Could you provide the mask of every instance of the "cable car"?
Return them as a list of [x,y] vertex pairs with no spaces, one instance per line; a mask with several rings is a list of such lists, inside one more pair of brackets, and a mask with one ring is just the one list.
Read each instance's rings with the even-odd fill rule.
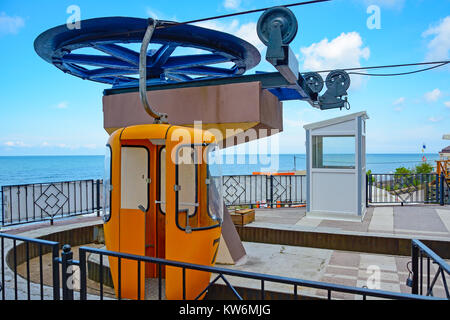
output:
[[[165,124],[149,124],[132,126],[116,130],[109,138],[105,160],[106,175],[104,182],[104,221],[105,243],[108,250],[138,255],[212,266],[214,264],[220,238],[223,213],[223,201],[221,197],[221,178],[218,167],[212,175],[210,165],[217,153],[217,146],[213,135],[203,130]],[[110,268],[116,294],[124,298],[134,299],[145,297],[145,279],[158,277],[158,265],[147,263],[139,269],[136,261],[121,259],[120,271],[117,258],[109,257]],[[161,269],[161,276],[165,278],[166,299],[183,299],[183,281],[181,268],[167,266]],[[185,280],[185,299],[195,299],[210,282],[210,273],[186,269]]]

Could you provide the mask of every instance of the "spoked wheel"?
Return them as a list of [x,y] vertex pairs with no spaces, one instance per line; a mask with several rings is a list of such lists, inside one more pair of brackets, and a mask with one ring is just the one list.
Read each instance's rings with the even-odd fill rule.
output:
[[[81,78],[104,83],[111,84],[115,87],[132,86],[138,86],[139,62],[139,49],[131,48],[132,44],[140,44],[148,24],[146,19],[122,17],[110,17],[85,20],[81,21],[81,28],[71,30],[64,25],[50,29],[39,35],[34,44],[36,52],[45,60],[65,72]],[[157,28],[152,36],[151,47],[147,53],[147,81],[148,85],[241,75],[258,64],[260,60],[260,54],[254,46],[247,42],[230,34],[191,25],[177,25],[169,21],[160,21],[161,27]],[[174,52],[179,48],[184,51],[182,56]]]

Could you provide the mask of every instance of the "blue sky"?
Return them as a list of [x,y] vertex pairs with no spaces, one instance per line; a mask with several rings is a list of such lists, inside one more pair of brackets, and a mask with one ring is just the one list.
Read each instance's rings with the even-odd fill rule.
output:
[[[33,41],[41,32],[58,25],[64,24],[69,16],[66,9],[71,5],[77,5],[81,11],[81,19],[109,16],[156,17],[162,19],[182,21],[287,3],[295,1],[241,0],[194,1],[105,1],[63,0],[19,1],[1,0],[0,7],[0,57],[2,74],[0,89],[0,156],[13,155],[31,155],[102,154],[108,134],[103,130],[102,93],[108,86],[69,76],[41,59],[34,51]],[[450,41],[450,0],[335,0],[331,2],[291,8],[299,21],[299,33],[290,46],[299,57],[301,71],[336,68],[418,62],[449,59]],[[303,102],[284,102],[284,131],[270,140],[279,144],[276,153],[304,153],[304,124],[359,111],[366,110],[370,118],[367,123],[367,152],[372,153],[419,153],[424,142],[428,152],[437,152],[448,144],[442,139],[442,135],[450,132],[450,66],[412,75],[393,77],[352,77],[352,85],[349,91],[350,111],[320,111]],[[260,13],[206,22],[204,26],[235,34],[254,44],[264,56],[264,49],[256,35],[256,23]],[[380,28],[370,29],[366,24],[371,15],[366,11],[371,4],[380,8]],[[274,71],[265,61],[249,72],[257,70]],[[385,69],[378,72],[398,72],[404,69]]]

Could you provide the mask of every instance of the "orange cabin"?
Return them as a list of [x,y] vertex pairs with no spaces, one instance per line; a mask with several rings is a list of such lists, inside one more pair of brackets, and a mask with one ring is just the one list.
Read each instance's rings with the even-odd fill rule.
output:
[[[105,160],[104,201],[104,220],[105,242],[108,250],[132,254],[205,265],[214,265],[219,243],[223,213],[223,201],[221,197],[221,179],[220,174],[211,175],[210,164],[217,149],[214,136],[207,131],[197,129],[165,124],[149,124],[132,126],[116,130],[109,138]],[[137,262],[122,259],[120,271],[122,298],[138,299],[138,278],[140,285],[140,297],[145,297],[145,279],[158,277],[158,265],[147,263],[138,271]],[[162,267],[161,274],[165,279],[166,299],[182,299],[182,269],[174,267]],[[210,283],[210,273],[186,269],[186,299],[193,299]],[[109,257],[110,268],[116,293],[118,294],[119,271],[117,258]]]

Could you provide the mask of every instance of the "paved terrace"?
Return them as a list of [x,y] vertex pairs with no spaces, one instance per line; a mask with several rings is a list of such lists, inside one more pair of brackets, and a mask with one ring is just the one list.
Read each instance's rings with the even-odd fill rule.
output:
[[[379,289],[410,294],[411,289],[405,285],[409,273],[407,267],[411,257],[313,248],[275,244],[244,242],[247,253],[246,262],[239,265],[219,265],[223,267],[261,273],[361,287],[369,285],[367,281],[373,273],[373,265],[380,271]],[[334,233],[377,234],[432,238],[450,241],[450,206],[428,206],[385,206],[369,207],[363,222],[334,221],[329,220],[305,218],[305,208],[256,209],[256,221],[247,227],[260,227],[284,230],[296,230]],[[85,225],[102,224],[98,217],[88,216],[55,221],[55,226],[49,226],[48,222],[13,227],[1,231],[32,237]],[[235,286],[259,288],[259,282],[234,277],[228,280]],[[266,283],[266,289],[277,292],[292,293],[292,286]],[[306,288],[299,288],[299,294],[325,297],[327,292]],[[434,291],[435,296],[446,297],[442,282],[439,278]],[[361,299],[351,294],[333,293],[333,298],[344,299]],[[11,273],[9,269],[7,282],[11,282]],[[432,277],[436,269],[431,263]],[[18,285],[25,286],[25,281],[21,280]]]
[[450,205],[441,206],[437,205],[418,205],[402,206],[398,205],[390,206],[378,206],[369,207],[363,221],[358,222],[309,218],[305,216],[306,208],[278,208],[272,209],[266,208],[260,209],[256,209],[255,220],[256,221],[247,226],[258,227],[277,228],[306,231],[327,232],[349,232],[373,234],[392,235],[411,237],[421,237],[441,239],[450,241]]
[[[378,268],[380,277],[379,289],[393,292],[411,293],[411,288],[406,286],[406,281],[409,275],[407,265],[411,258],[407,256],[400,256],[303,247],[249,242],[243,242],[247,252],[247,262],[239,266],[229,266],[230,268],[326,282],[359,287],[367,286],[369,277],[373,274],[374,267]],[[428,239],[450,241],[450,206],[426,205],[402,206],[373,206],[369,208],[362,222],[357,222],[309,218],[305,216],[305,208],[294,208],[256,209],[255,221],[245,227],[255,227],[284,230],[310,231],[320,233],[336,233]],[[234,285],[258,288],[259,284],[241,279],[234,279],[230,282]],[[440,277],[435,285],[434,296],[445,297],[444,287]],[[287,286],[267,284],[267,290],[292,292],[292,288]],[[327,296],[323,290],[306,289],[302,292],[312,296]],[[361,299],[361,297],[342,293],[334,293],[332,298],[351,299]],[[438,269],[431,263],[431,278]],[[426,285],[426,267],[424,270],[424,285]]]

